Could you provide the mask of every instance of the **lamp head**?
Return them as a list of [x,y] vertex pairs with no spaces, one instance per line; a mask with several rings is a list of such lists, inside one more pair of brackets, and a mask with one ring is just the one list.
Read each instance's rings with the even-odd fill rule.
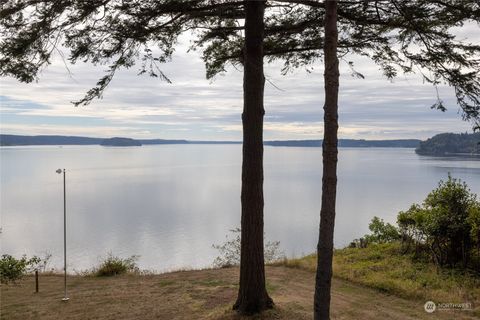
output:
[[62,173],[62,169],[58,169],[57,168],[56,173],[61,174]]

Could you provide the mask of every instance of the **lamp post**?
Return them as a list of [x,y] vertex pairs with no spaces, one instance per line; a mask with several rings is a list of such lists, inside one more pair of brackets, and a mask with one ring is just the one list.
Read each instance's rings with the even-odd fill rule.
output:
[[61,301],[68,301],[69,299],[67,296],[67,268],[66,247],[66,177],[65,173],[66,173],[65,169],[58,169],[57,168],[56,173],[61,174],[63,171],[63,186],[64,206],[64,296]]

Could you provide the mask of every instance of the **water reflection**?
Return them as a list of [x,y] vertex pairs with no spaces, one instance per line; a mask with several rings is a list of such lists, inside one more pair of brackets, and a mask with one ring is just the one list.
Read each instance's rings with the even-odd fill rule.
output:
[[[69,268],[78,270],[89,268],[108,252],[124,256],[136,254],[141,256],[139,263],[142,268],[166,270],[184,267],[209,266],[217,253],[210,245],[223,242],[228,230],[240,224],[240,195],[241,145],[167,145],[136,148],[107,148],[96,146],[68,147],[19,147],[1,149],[1,199],[2,253],[21,254],[41,254],[46,251],[53,254],[52,266],[61,266],[63,230],[62,183],[55,171],[59,167],[67,167],[67,184]],[[410,149],[365,149],[345,148],[340,151],[338,197],[335,242],[338,247],[367,232],[369,219],[376,215],[393,222],[398,211],[408,208],[411,203],[421,201],[448,173],[467,182],[474,193],[480,193],[480,161],[448,158],[444,159],[419,157]],[[317,241],[321,187],[321,150],[317,148],[295,148],[265,147],[265,222],[267,238],[281,241],[281,247],[290,256],[313,252]]]

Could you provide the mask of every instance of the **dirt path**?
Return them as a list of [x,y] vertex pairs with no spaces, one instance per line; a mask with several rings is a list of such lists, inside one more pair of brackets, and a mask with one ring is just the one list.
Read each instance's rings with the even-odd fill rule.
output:
[[[127,275],[111,278],[77,277],[73,276],[68,279],[70,301],[61,303],[63,279],[61,276],[41,276],[40,281],[40,293],[33,293],[34,288],[33,277],[28,277],[14,285],[1,285],[1,319],[47,319],[168,319],[241,319],[230,309],[236,295],[238,276],[238,268],[178,272],[160,275],[138,276]],[[426,313],[423,308],[424,301],[405,300],[340,280],[335,279],[333,283],[332,310],[332,319],[458,319],[476,319],[469,311],[437,311],[432,314]],[[276,304],[275,309],[252,319],[286,319],[291,320],[312,318],[312,307],[314,276],[311,272],[281,267],[267,267],[268,289]]]

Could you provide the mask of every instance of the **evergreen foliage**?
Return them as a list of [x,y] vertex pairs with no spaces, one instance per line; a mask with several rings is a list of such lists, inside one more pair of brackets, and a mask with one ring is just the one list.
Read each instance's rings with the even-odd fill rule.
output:
[[467,133],[460,134],[448,133],[443,133],[434,136],[431,138],[421,142],[419,146],[416,150],[416,153],[422,155],[442,156],[449,155],[480,155],[480,133],[467,134]]
[[[3,4],[0,13],[0,33],[2,37],[0,53],[0,75],[14,77],[23,82],[31,82],[37,78],[41,70],[51,62],[52,55],[65,48],[70,52],[64,57],[72,63],[80,61],[107,66],[107,72],[84,97],[75,102],[76,105],[85,104],[101,96],[118,69],[139,65],[138,72],[170,82],[169,77],[161,71],[160,65],[171,59],[179,35],[185,32],[194,33],[191,50],[201,50],[207,67],[207,79],[225,71],[228,63],[241,68],[243,61],[244,1],[208,0],[108,0],[94,1],[90,0],[62,1],[12,0]],[[453,29],[467,23],[476,26],[480,21],[480,6],[476,0],[377,0],[373,1],[353,0],[339,0],[338,5],[339,45],[338,55],[352,67],[352,74],[360,78],[364,77],[346,57],[353,55],[367,56],[382,69],[387,78],[392,78],[401,73],[419,72],[425,81],[434,85],[445,83],[453,87],[464,119],[472,122],[474,128],[479,128],[480,122],[480,44],[471,42],[456,35]],[[308,0],[273,0],[266,2],[264,54],[269,61],[282,60],[284,73],[301,66],[310,70],[315,62],[323,57],[325,1]],[[439,96],[432,107],[442,111],[447,107]]]

